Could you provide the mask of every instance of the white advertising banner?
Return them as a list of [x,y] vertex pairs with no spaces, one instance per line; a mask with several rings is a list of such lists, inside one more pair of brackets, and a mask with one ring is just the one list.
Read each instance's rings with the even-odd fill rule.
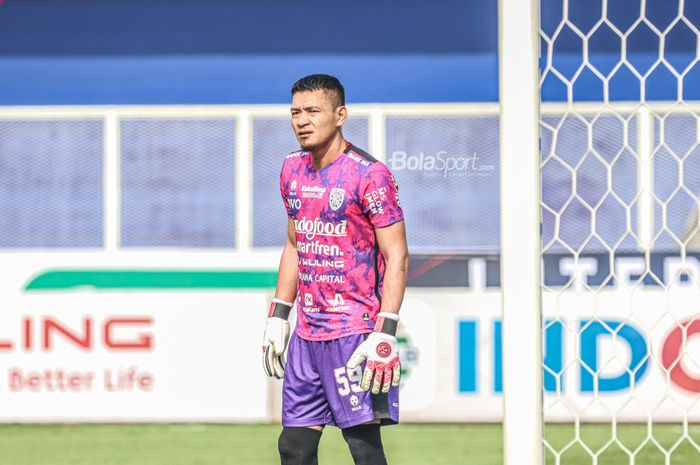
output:
[[[261,369],[259,352],[269,296],[261,291],[199,289],[198,279],[221,279],[216,273],[189,273],[178,275],[140,270],[88,273],[85,267],[73,265],[68,274],[58,275],[35,270],[25,273],[30,266],[15,259],[15,268],[3,267],[2,306],[0,310],[0,422],[32,421],[267,421],[269,417],[268,382]],[[79,284],[88,274],[101,277],[102,283]]]
[[[674,286],[667,291],[657,288],[632,290],[623,288],[600,292],[597,296],[573,291],[556,296],[549,294],[544,295],[544,316],[546,323],[544,355],[545,420],[550,421],[608,421],[614,416],[620,421],[681,421],[686,415],[689,421],[700,421],[700,317],[697,311],[700,294],[694,287]],[[402,310],[407,319],[420,312],[436,314],[435,332],[426,347],[435,347],[435,351],[422,352],[423,346],[416,345],[416,361],[402,391],[402,416],[407,421],[487,422],[502,421],[502,353],[500,295],[498,291],[474,292],[420,292],[410,291]],[[525,345],[528,341],[508,341]],[[412,391],[413,382],[420,387]],[[407,333],[414,330],[407,325]]]
[[[492,347],[493,343],[490,333],[480,330],[480,326],[487,327],[500,316],[500,294],[459,292],[449,290],[425,291],[410,290],[402,306],[400,334],[414,341],[412,360],[405,360],[407,354],[402,350],[402,365],[407,368],[402,381],[401,398],[401,417],[403,421],[438,422],[478,422],[499,421],[502,409],[500,396],[488,386],[493,373]],[[465,324],[475,331],[464,331]]]
[[[266,308],[274,282],[274,272],[253,266],[270,263],[274,257],[243,261],[224,254],[197,261],[184,254],[116,254],[107,267],[104,254],[3,254],[0,266],[0,422],[115,421],[278,421],[281,382],[264,377],[259,352]],[[633,289],[620,286],[594,294],[574,290],[559,295],[545,294],[545,419],[552,421],[606,421],[614,415],[619,421],[676,421],[684,417],[700,422],[700,317],[697,310],[700,294],[696,288],[676,283],[667,290],[657,287]],[[459,290],[409,288],[402,309],[398,335],[402,360],[401,417],[403,421],[438,422],[499,422],[502,416],[501,299],[498,289]]]

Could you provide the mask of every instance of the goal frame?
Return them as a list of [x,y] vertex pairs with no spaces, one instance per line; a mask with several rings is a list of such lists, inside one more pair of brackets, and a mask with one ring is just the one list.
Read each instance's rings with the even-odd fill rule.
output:
[[501,278],[503,325],[503,465],[538,465],[543,463],[542,344],[540,201],[541,195],[539,125],[540,116],[539,53],[539,0],[499,0],[499,58],[500,152]]

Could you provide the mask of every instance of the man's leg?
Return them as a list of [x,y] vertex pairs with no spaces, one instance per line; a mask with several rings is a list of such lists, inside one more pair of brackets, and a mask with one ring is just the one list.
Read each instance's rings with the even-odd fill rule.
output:
[[291,336],[288,352],[282,395],[282,419],[283,429],[278,441],[278,447],[282,465],[316,465],[318,445],[324,424],[332,424],[332,416],[321,382],[321,378],[317,371],[314,354],[318,350],[315,346],[320,343],[302,340],[295,334]]
[[358,345],[364,341],[364,335],[360,334],[336,339],[323,346],[322,358],[325,362],[320,377],[335,424],[342,429],[343,436],[357,465],[386,465],[380,431],[380,421],[384,424],[393,424],[398,422],[398,387],[392,387],[388,395],[384,393],[374,395],[360,388],[361,368],[353,370],[347,369],[346,364]]
[[278,445],[281,461],[281,465],[318,465],[318,446],[322,431],[322,427],[284,427],[278,441]]
[[378,422],[360,425],[342,429],[343,436],[348,445],[353,458],[356,465],[387,465],[382,443],[381,438],[380,426]]

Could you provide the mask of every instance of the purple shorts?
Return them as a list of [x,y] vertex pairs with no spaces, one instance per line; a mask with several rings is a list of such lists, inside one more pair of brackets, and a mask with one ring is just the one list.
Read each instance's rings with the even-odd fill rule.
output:
[[282,425],[292,427],[328,425],[347,428],[379,419],[383,425],[399,423],[399,387],[391,387],[388,393],[375,395],[361,390],[359,385],[364,364],[354,370],[347,369],[345,365],[357,347],[367,335],[359,334],[326,341],[305,341],[294,332],[289,343],[283,387]]

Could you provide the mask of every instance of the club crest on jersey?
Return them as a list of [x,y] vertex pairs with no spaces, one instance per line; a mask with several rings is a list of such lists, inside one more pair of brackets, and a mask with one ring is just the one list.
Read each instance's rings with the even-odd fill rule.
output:
[[332,210],[337,211],[342,205],[344,200],[345,194],[345,189],[335,187],[331,189],[329,199],[329,204]]

